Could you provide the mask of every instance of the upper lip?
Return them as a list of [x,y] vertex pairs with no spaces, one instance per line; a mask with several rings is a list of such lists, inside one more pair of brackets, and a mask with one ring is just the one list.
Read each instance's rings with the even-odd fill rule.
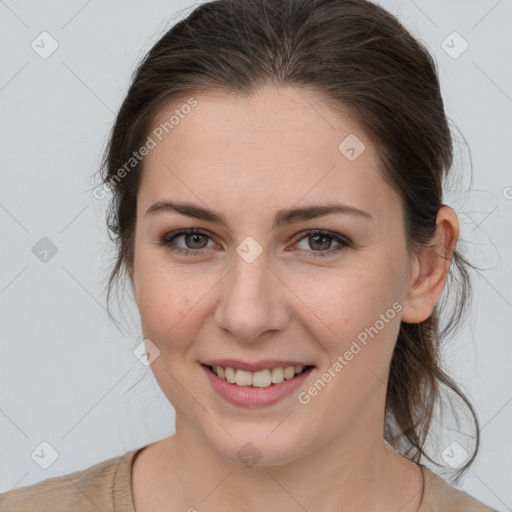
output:
[[204,361],[203,364],[214,367],[219,366],[224,368],[228,367],[254,372],[266,369],[271,369],[279,367],[294,367],[301,366],[305,367],[309,366],[313,366],[312,364],[298,361],[270,359],[256,362],[250,362],[233,359],[216,359],[214,360]]

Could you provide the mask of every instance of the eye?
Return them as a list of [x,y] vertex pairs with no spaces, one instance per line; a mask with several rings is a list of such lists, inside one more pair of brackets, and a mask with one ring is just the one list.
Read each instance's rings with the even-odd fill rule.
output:
[[[315,248],[315,246],[321,250],[307,251],[312,253],[306,257],[326,257],[338,252],[352,245],[349,240],[340,236],[339,234],[330,232],[325,230],[308,230],[305,232],[301,233],[299,240],[311,240],[306,244],[311,248]],[[333,249],[326,247],[332,245],[332,240],[336,241],[339,245]]]
[[[159,243],[175,253],[178,254],[197,256],[201,255],[207,248],[208,239],[211,239],[210,235],[205,231],[195,228],[192,228],[167,234]],[[352,245],[348,239],[342,237],[338,234],[323,230],[308,230],[301,233],[298,241],[309,239],[314,241],[308,243],[309,248],[314,248],[319,246],[319,250],[305,251],[312,253],[308,257],[324,257],[340,251]],[[184,237],[185,247],[177,247],[175,240]],[[325,246],[331,246],[333,240],[340,244],[333,249]]]
[[[205,232],[195,228],[183,230],[169,234],[173,236],[166,235],[160,243],[164,246],[169,248],[172,251],[178,254],[193,255],[198,255],[203,251],[206,245],[205,242],[210,236]],[[173,246],[174,241],[180,237],[184,237],[185,243],[186,245],[191,244],[192,249]]]

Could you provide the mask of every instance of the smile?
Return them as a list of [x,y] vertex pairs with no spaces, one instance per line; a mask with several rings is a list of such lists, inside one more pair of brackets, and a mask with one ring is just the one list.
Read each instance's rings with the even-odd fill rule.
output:
[[225,400],[237,406],[250,407],[258,407],[271,405],[289,396],[299,388],[315,369],[313,365],[292,367],[280,367],[269,369],[265,369],[254,372],[227,367],[223,367],[200,364],[202,369],[214,391]]
[[309,367],[299,366],[278,367],[254,372],[230,367],[213,366],[209,366],[212,372],[229,383],[244,387],[251,387],[265,388],[275,384],[279,384],[285,380],[289,380],[300,374]]

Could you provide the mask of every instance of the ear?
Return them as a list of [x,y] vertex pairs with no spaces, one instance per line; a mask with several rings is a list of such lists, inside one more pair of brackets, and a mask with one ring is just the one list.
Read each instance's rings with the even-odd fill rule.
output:
[[456,213],[449,206],[442,206],[438,212],[436,222],[436,232],[432,241],[420,254],[413,257],[408,293],[404,303],[402,314],[402,321],[408,323],[417,323],[426,320],[431,314],[444,289],[448,276],[451,262],[459,235],[459,225]]

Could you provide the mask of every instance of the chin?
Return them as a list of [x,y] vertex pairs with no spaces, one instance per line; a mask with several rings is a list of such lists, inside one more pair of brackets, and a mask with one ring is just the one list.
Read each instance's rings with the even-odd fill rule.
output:
[[230,461],[243,466],[250,467],[280,466],[292,462],[298,458],[305,446],[305,434],[299,432],[292,434],[284,428],[280,433],[274,421],[271,425],[252,426],[248,428],[246,424],[240,427],[240,434],[235,433],[230,428],[231,437],[224,432],[222,438],[211,438],[211,429],[206,434],[209,443],[218,454]]

